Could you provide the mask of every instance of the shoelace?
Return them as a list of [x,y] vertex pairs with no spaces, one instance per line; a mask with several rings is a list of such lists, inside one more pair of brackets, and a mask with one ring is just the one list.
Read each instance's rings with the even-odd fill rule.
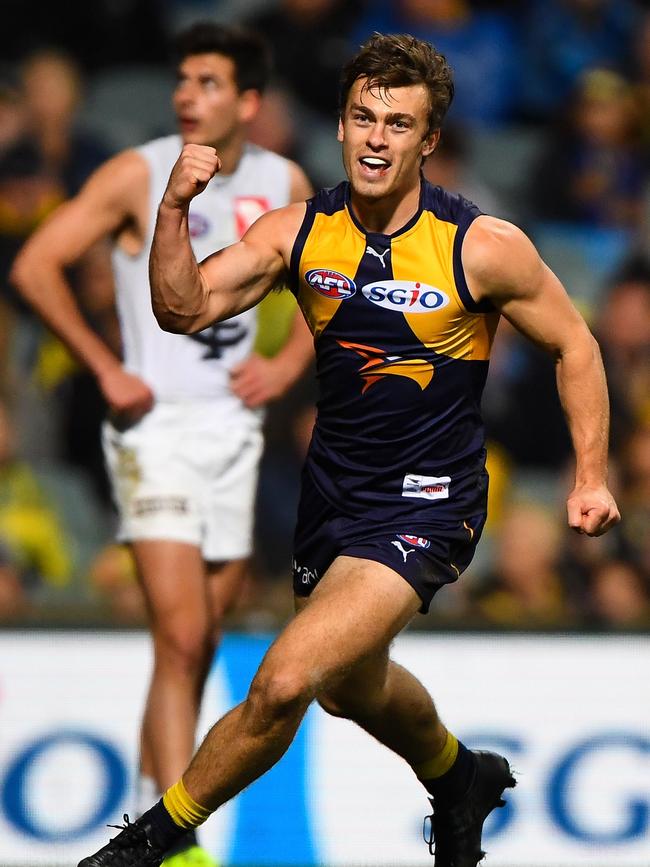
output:
[[129,815],[125,813],[123,815],[123,819],[124,825],[116,825],[108,824],[107,827],[114,828],[120,830],[126,830],[130,826],[134,825],[134,823],[130,822]]
[[[431,798],[430,801],[431,805],[434,810],[431,814],[424,817],[423,824],[423,836],[424,840],[427,844],[430,855],[434,856],[437,850],[435,843],[435,827],[434,823],[435,811],[433,800]],[[481,860],[485,857],[486,853],[485,851],[481,850],[479,854],[479,860]],[[506,802],[502,799],[500,799],[497,806],[503,806]],[[427,822],[429,822],[429,831],[427,834]],[[442,849],[438,854],[442,855]]]
[[[124,813],[123,816],[124,825],[107,825],[107,827],[116,829],[122,833],[126,832],[123,842],[131,844],[130,843],[139,837],[143,838],[143,842],[145,842],[149,845],[144,829],[137,826],[137,824],[130,821],[128,814]],[[111,838],[110,842],[114,842],[120,835],[119,834],[115,837]]]
[[[425,843],[427,843],[430,855],[435,855],[435,841],[434,818],[434,814],[432,811],[432,814],[425,816],[423,822],[423,836]],[[427,822],[429,822],[429,832],[427,835]],[[431,805],[433,809],[433,800],[430,799]]]

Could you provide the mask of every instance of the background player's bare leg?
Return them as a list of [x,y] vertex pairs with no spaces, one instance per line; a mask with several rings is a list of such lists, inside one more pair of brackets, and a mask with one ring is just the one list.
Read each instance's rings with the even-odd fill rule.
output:
[[340,683],[346,674],[365,661],[384,656],[391,640],[409,622],[421,603],[414,590],[392,570],[382,565],[352,558],[338,558],[315,590],[309,603],[286,628],[270,648],[253,681],[247,699],[223,718],[211,729],[183,778],[189,794],[203,807],[214,810],[271,767],[287,749],[310,702],[330,684]]
[[[223,633],[223,622],[225,617],[235,606],[241,594],[249,567],[249,559],[239,559],[221,563],[208,563],[206,569],[208,602],[210,617],[210,632],[214,648],[220,643]],[[204,676],[209,673],[209,664]]]
[[141,773],[156,780],[161,792],[177,780],[194,751],[196,726],[202,691],[218,639],[221,618],[232,602],[241,581],[245,566],[243,560],[212,567],[207,574],[199,547],[167,540],[139,540],[132,544],[140,578],[147,600],[154,651],[154,664],[141,730]]

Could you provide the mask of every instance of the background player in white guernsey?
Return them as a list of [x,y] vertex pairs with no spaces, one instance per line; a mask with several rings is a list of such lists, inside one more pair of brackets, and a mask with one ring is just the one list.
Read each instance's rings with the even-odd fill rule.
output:
[[[184,143],[210,144],[222,155],[223,166],[190,215],[193,249],[199,259],[236,241],[262,212],[308,197],[312,192],[302,171],[290,161],[245,142],[246,124],[255,116],[269,71],[267,46],[256,35],[214,24],[197,24],[177,38],[178,84],[172,97],[181,132],[119,154],[97,170],[76,198],[64,205],[28,243],[14,264],[13,281],[43,319],[95,375],[111,412],[104,431],[104,445],[120,514],[119,538],[131,543],[149,608],[155,659],[141,737],[141,800],[149,805],[155,790],[164,791],[182,772],[192,754],[200,699],[223,615],[235,599],[250,554],[253,504],[262,439],[258,406],[286,390],[305,368],[312,356],[312,339],[300,315],[296,317],[290,337],[279,355],[269,361],[252,355],[257,316],[253,309],[191,337],[162,332],[152,314],[147,269],[156,211],[171,171]],[[101,237],[113,239],[113,261],[124,361],[120,361],[82,318],[63,271]],[[190,838],[182,845],[192,848],[192,864],[206,863]]]

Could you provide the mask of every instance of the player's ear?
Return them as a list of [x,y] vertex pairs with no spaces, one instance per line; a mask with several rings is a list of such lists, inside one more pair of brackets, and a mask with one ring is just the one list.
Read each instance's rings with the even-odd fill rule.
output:
[[440,128],[427,135],[423,141],[421,153],[422,157],[427,157],[434,151],[438,143],[440,136]]
[[239,98],[239,118],[242,123],[248,123],[252,121],[258,113],[261,103],[261,94],[256,89],[248,89],[241,92]]
[[343,142],[344,138],[343,123],[341,117],[339,117],[338,124],[337,139],[339,142]]

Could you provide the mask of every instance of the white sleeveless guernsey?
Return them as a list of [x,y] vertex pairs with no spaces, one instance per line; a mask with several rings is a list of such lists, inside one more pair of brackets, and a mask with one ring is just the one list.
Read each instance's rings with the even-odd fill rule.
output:
[[[145,242],[139,255],[130,256],[116,246],[113,253],[117,308],[120,321],[125,368],[146,381],[153,391],[157,402],[218,401],[224,413],[249,412],[229,387],[229,370],[249,355],[254,341],[257,315],[254,308],[194,335],[179,335],[166,332],[160,328],[152,312],[148,274],[148,261],[157,210],[167,184],[171,170],[182,149],[181,137],[174,135],[152,141],[137,149],[149,166],[149,208]],[[288,204],[290,193],[289,163],[286,159],[248,143],[235,172],[229,176],[216,175],[190,206],[189,221],[193,250],[199,262],[209,254],[235,242],[263,212]]]

